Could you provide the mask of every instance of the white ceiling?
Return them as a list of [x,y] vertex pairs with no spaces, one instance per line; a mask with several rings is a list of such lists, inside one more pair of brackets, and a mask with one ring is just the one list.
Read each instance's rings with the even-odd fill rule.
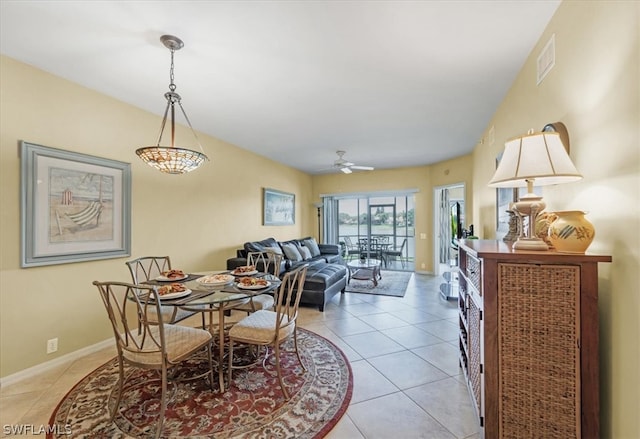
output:
[[[359,165],[371,165],[378,169],[431,164],[471,152],[561,0],[509,1],[108,1],[0,1],[0,47],[1,53],[159,115],[164,111],[164,93],[168,90],[170,53],[158,40],[163,33],[177,35],[186,46],[175,54],[175,83],[188,116],[197,130],[311,174],[326,172],[336,158],[335,150],[347,150],[345,158]],[[156,141],[157,132],[149,132],[149,144]],[[185,146],[194,148],[192,139],[184,139]]]

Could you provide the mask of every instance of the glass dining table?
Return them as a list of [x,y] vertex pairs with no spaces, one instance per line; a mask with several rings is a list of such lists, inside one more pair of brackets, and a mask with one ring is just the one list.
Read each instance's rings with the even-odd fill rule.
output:
[[[268,285],[263,288],[247,289],[239,288],[235,282],[227,284],[205,285],[197,280],[202,277],[217,274],[229,274],[229,271],[206,271],[208,272],[189,273],[186,279],[173,281],[181,283],[187,288],[188,293],[183,296],[169,299],[161,299],[161,305],[166,306],[176,306],[191,312],[209,313],[209,320],[208,329],[214,337],[218,333],[218,376],[220,392],[224,392],[224,373],[223,369],[225,349],[225,313],[242,304],[248,303],[252,296],[272,292],[277,289],[280,284],[280,279],[270,279]],[[160,285],[171,283],[156,280],[149,280],[145,284]],[[265,273],[258,273],[253,277],[262,277]],[[217,312],[217,319],[214,317]]]

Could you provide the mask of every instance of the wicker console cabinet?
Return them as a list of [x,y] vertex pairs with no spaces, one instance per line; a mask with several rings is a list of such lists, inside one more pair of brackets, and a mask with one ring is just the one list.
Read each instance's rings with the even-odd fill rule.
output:
[[611,256],[563,254],[552,252],[513,251],[503,241],[462,240],[459,247],[459,287],[460,365],[464,373],[484,437],[488,439],[505,438],[599,438],[598,303],[598,262],[611,262]]

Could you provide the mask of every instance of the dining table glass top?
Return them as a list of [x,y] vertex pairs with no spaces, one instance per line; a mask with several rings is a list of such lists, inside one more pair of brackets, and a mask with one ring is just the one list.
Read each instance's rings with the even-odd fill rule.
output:
[[[205,285],[198,281],[199,278],[216,274],[228,273],[228,271],[209,271],[205,272],[190,273],[186,281],[176,281],[183,284],[187,289],[191,291],[189,295],[172,299],[161,299],[163,305],[170,305],[183,307],[208,305],[214,308],[218,307],[229,302],[242,301],[256,295],[272,291],[277,288],[280,282],[279,280],[270,280],[268,287],[257,289],[242,289],[236,286],[234,282],[226,284]],[[149,281],[148,284],[158,285],[165,284],[166,282]]]

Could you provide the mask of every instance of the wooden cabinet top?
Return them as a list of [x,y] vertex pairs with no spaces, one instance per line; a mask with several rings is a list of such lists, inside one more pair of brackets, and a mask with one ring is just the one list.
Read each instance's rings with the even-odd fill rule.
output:
[[490,240],[464,239],[459,241],[459,245],[467,253],[479,258],[488,259],[496,259],[514,261],[521,261],[547,263],[578,263],[601,262],[612,262],[612,257],[608,255],[561,253],[552,250],[546,251],[535,251],[513,250],[511,244],[498,240]]

